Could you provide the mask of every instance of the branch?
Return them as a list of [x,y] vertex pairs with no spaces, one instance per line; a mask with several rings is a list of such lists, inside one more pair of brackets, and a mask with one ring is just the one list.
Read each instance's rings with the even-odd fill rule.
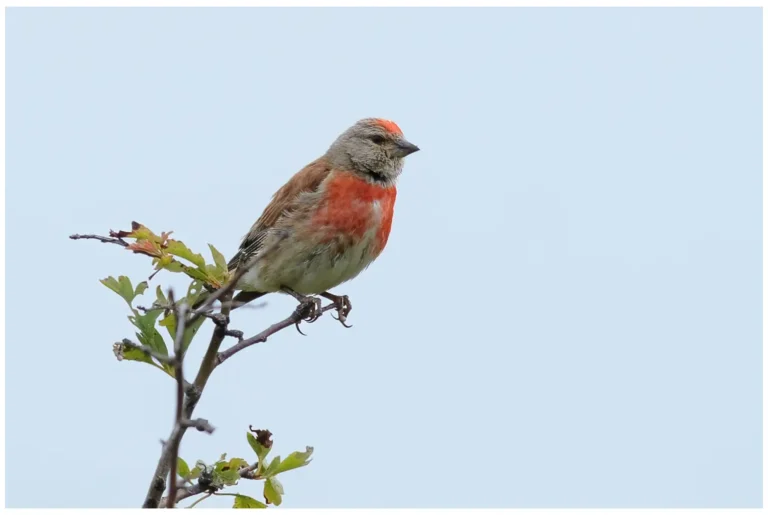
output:
[[[241,341],[235,345],[217,354],[216,359],[216,367],[235,354],[255,344],[265,342],[268,337],[286,328],[297,324],[303,320],[303,316],[300,305],[290,316],[283,320],[274,324],[260,333],[247,339]],[[332,303],[322,308],[321,313],[331,310],[337,307]]]
[[[187,498],[206,492],[206,490],[210,490],[210,487],[203,487],[199,482],[189,487],[183,487],[178,490],[176,502],[179,502]],[[168,502],[168,497],[164,497],[160,500],[159,507],[161,508],[165,508],[169,507]]]
[[183,423],[184,391],[183,366],[183,354],[184,352],[183,343],[184,332],[186,320],[187,306],[184,302],[180,306],[176,306],[172,289],[169,292],[169,300],[174,308],[174,312],[176,323],[176,335],[174,343],[174,353],[176,362],[174,368],[177,386],[176,393],[176,419],[174,433],[178,433],[178,439],[169,441],[170,453],[168,458],[170,462],[170,481],[168,497],[168,505],[174,508],[176,499],[177,483],[176,478],[177,474],[178,452],[183,431],[187,427]]
[[[204,493],[211,495],[216,491],[216,488],[206,484],[201,484],[199,481],[193,485],[186,487],[180,487],[177,492],[176,501],[177,503],[190,497]],[[244,467],[239,470],[240,477],[244,479],[255,480],[259,480],[263,478],[254,474],[254,470],[258,467],[258,462],[255,462],[254,464],[248,467]],[[159,503],[159,508],[165,508],[169,507],[168,501],[168,497],[163,497]],[[205,496],[188,507],[189,509],[198,502],[207,497]]]
[[[168,440],[163,446],[163,450],[145,500],[143,508],[156,508],[165,488],[165,479],[170,472],[169,484],[168,505],[172,507],[175,506],[177,487],[176,477],[177,473],[178,453],[180,442],[187,428],[193,426],[187,422],[198,422],[196,421],[189,421],[183,416],[185,403],[185,391],[188,387],[183,377],[183,360],[184,354],[183,343],[184,331],[187,320],[187,305],[183,302],[179,307],[175,303],[173,291],[169,290],[169,300],[174,312],[176,323],[176,332],[174,342],[174,358],[170,361],[174,368],[174,373],[176,381],[176,408],[174,428]],[[204,421],[206,425],[212,429],[208,423]]]
[[215,429],[206,419],[198,418],[193,420],[187,419],[181,419],[181,425],[186,428],[194,428],[201,432],[205,432],[209,434],[213,433]]
[[69,238],[74,240],[83,239],[92,239],[100,241],[103,243],[110,243],[119,245],[123,247],[128,247],[129,244],[123,240],[119,238],[108,237],[90,234],[86,235],[74,234],[69,236]]
[[197,500],[193,503],[188,506],[188,508],[193,508],[198,504],[209,497],[213,495],[213,492],[209,492],[209,493]]
[[[300,306],[288,317],[255,336],[242,341],[231,348],[219,353],[219,349],[228,331],[231,291],[222,297],[221,324],[216,324],[206,354],[203,359],[200,368],[193,384],[187,388],[187,395],[182,416],[189,420],[213,370],[225,360],[241,350],[257,343],[264,341],[273,334],[292,325],[296,325],[303,320],[304,314]],[[165,488],[165,480],[171,468],[175,466],[176,459],[171,463],[166,451],[170,447],[166,446],[158,464],[149,491],[145,500],[144,507],[156,507],[161,505],[161,498]],[[174,495],[174,502],[203,492],[190,487],[179,489]],[[175,428],[169,442],[181,440],[187,428],[183,424]],[[253,470],[244,469],[241,473],[242,478],[256,479]],[[336,307],[333,303],[321,309],[323,313]],[[168,501],[171,497],[170,491],[168,497],[163,501],[169,506],[173,505]],[[175,481],[175,477],[171,477],[171,485]],[[194,318],[194,313],[190,318]]]
[[[173,506],[177,500],[182,499],[180,490],[178,499],[177,499],[175,470],[177,462],[178,446],[188,427],[178,422],[168,442],[164,447],[143,505],[144,508],[154,508],[159,506],[165,487],[165,480],[171,473],[169,492],[166,502],[169,506]],[[179,390],[177,381],[177,422],[184,418],[190,419],[215,364],[216,355],[225,335],[227,324],[216,325],[207,351],[193,384],[186,387],[186,401],[183,396],[185,389],[182,382],[181,390]],[[224,307],[221,312],[224,320],[228,323],[229,307]],[[178,328],[182,325],[177,316],[177,340],[183,336],[183,330],[178,333]],[[184,319],[187,324],[200,315],[192,314],[189,318],[185,315]],[[228,303],[232,293],[228,293],[223,299]],[[179,391],[181,391],[182,404],[178,404],[179,398]]]

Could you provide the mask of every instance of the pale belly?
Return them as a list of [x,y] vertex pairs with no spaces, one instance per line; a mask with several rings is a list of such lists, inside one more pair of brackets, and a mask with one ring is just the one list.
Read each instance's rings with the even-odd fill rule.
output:
[[372,263],[379,253],[376,238],[376,230],[372,229],[355,243],[345,247],[343,252],[339,252],[339,246],[330,244],[308,245],[291,237],[286,238],[263,263],[258,263],[245,274],[238,287],[248,291],[271,292],[277,291],[285,286],[299,293],[306,294],[318,294],[329,290],[355,277]]

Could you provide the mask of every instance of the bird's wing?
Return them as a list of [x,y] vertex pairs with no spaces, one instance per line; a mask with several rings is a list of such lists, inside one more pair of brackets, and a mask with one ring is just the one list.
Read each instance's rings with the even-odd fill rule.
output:
[[295,209],[302,192],[315,192],[331,171],[331,167],[325,159],[321,158],[307,165],[297,173],[273,195],[272,199],[256,222],[245,236],[238,251],[228,264],[229,270],[235,270],[241,262],[245,262],[260,250],[267,233],[281,218]]

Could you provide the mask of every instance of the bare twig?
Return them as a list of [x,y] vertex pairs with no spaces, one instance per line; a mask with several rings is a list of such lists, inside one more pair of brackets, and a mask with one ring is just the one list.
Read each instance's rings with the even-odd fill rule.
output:
[[154,304],[152,306],[148,308],[143,306],[135,306],[136,309],[145,313],[148,313],[154,311],[166,311],[172,308],[170,306]]
[[[205,492],[207,488],[203,486],[199,483],[197,483],[189,487],[182,487],[178,489],[176,499],[177,503],[189,497],[195,496]],[[168,502],[168,497],[163,497],[159,502],[158,507],[163,508],[169,507]]]
[[[268,337],[286,328],[296,324],[303,319],[300,309],[301,305],[287,318],[273,325],[256,335],[241,341],[235,345],[225,350],[218,353],[216,357],[216,367],[238,352],[257,343],[265,342]],[[337,307],[333,304],[329,304],[321,309],[322,314]]]
[[238,339],[238,341],[243,341],[244,335],[243,331],[237,330],[232,330],[229,329],[225,330],[225,336],[228,336],[233,337]]
[[[226,326],[216,325],[207,352],[203,359],[197,375],[193,383],[182,390],[182,392],[186,391],[186,399],[183,404],[182,416],[177,419],[183,418],[190,419],[209,377],[215,365],[216,354],[225,336]],[[166,445],[156,468],[155,473],[144,503],[144,508],[151,508],[159,506],[164,489],[165,479],[171,471],[176,465],[176,457],[171,460],[171,447]],[[187,429],[184,425],[178,423],[170,440],[180,442]],[[179,497],[172,497],[170,491],[166,502],[166,506],[172,506],[171,500],[175,502],[184,498],[179,492]],[[224,307],[221,314],[228,320],[229,308]],[[186,323],[189,324],[199,314],[186,317]],[[222,298],[228,303],[231,292]],[[173,474],[170,479],[171,486],[176,481]],[[174,455],[178,454],[178,443]],[[156,487],[162,484],[162,490]]]
[[170,438],[164,443],[162,452],[143,506],[147,508],[156,508],[165,488],[165,481],[170,471],[168,502],[169,507],[175,506],[177,490],[176,472],[178,459],[178,451],[181,440],[187,428],[191,426],[183,422],[191,417],[184,417],[185,397],[185,392],[193,386],[185,381],[183,375],[183,361],[184,353],[183,342],[184,332],[187,320],[187,306],[185,302],[178,306],[175,302],[173,291],[169,290],[169,296],[170,306],[174,312],[176,323],[176,332],[174,342],[174,356],[170,363],[174,368],[174,373],[176,381],[176,402],[175,423]]
[[129,244],[123,240],[119,238],[108,237],[96,235],[88,234],[86,235],[74,234],[69,236],[69,238],[74,240],[83,239],[91,239],[100,241],[103,243],[110,243],[119,245],[127,248]]
[[215,429],[206,419],[198,418],[193,420],[187,419],[182,419],[180,424],[184,427],[189,428],[194,428],[201,432],[205,432],[209,434],[213,433]]
[[198,504],[204,500],[208,498],[213,495],[213,492],[209,492],[204,496],[200,498],[188,506],[188,508],[193,508]]
[[173,508],[175,504],[177,485],[176,477],[177,473],[178,451],[185,427],[183,423],[184,392],[183,363],[183,341],[187,310],[187,306],[184,302],[178,307],[174,300],[173,291],[169,289],[169,300],[174,309],[176,324],[176,332],[174,344],[174,353],[175,359],[174,368],[177,386],[176,393],[176,413],[174,433],[178,437],[170,439],[169,446],[169,458],[170,464],[169,481],[168,506]]

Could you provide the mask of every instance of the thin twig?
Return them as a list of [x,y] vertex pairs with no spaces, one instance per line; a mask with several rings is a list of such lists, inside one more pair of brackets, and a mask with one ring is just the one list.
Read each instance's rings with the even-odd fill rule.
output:
[[166,479],[170,472],[168,497],[170,506],[175,506],[177,492],[176,475],[178,452],[180,442],[188,426],[182,424],[183,418],[190,419],[184,416],[185,398],[185,392],[195,388],[184,380],[183,373],[183,343],[184,331],[187,320],[187,305],[183,303],[177,306],[174,300],[173,290],[169,290],[170,305],[173,309],[176,321],[176,332],[174,342],[174,356],[171,362],[174,368],[174,373],[176,381],[176,404],[175,423],[170,437],[165,443],[146,497],[143,506],[145,508],[156,508],[165,489]]
[[210,492],[208,493],[197,500],[193,503],[188,506],[187,508],[193,508],[198,504],[204,500],[208,498],[213,495],[213,492]]
[[[216,358],[216,367],[237,353],[255,344],[265,342],[268,337],[276,333],[301,321],[302,319],[300,308],[297,308],[290,316],[283,320],[274,324],[260,333],[256,335],[241,341],[235,345],[223,351],[219,352]],[[336,304],[329,304],[321,309],[321,313],[334,309]]]
[[91,239],[100,241],[103,243],[110,243],[119,245],[127,248],[129,244],[123,240],[119,238],[107,237],[98,235],[88,234],[86,235],[74,234],[69,236],[69,238],[74,240],[83,239]]
[[[190,419],[213,369],[215,365],[216,354],[225,336],[226,326],[216,326],[213,332],[209,346],[193,384],[186,387],[186,399],[184,403],[182,412],[183,418]],[[145,508],[159,507],[164,488],[165,479],[169,474],[171,467],[175,465],[176,459],[170,460],[170,447],[166,445],[158,463],[151,485],[144,503]],[[172,436],[180,441],[188,428],[179,424]],[[222,308],[221,314],[228,320],[229,308]],[[190,324],[196,315],[188,317],[186,323]],[[231,292],[223,298],[228,303]],[[163,485],[163,489],[152,488],[161,484]],[[183,499],[180,495],[175,501]],[[175,477],[170,480],[175,482]],[[171,502],[166,504],[170,506]]]
[[176,413],[174,433],[178,437],[169,441],[170,451],[168,458],[170,462],[168,504],[172,509],[175,505],[177,488],[176,477],[177,473],[178,453],[181,437],[186,426],[183,423],[184,391],[183,364],[183,343],[185,324],[187,317],[187,306],[184,302],[178,307],[174,300],[173,291],[169,289],[169,300],[174,309],[176,324],[176,332],[174,344],[174,353],[175,359],[174,368],[177,386],[176,393]]
[[[206,488],[199,484],[201,483],[197,483],[189,487],[182,487],[178,489],[176,501],[177,503],[189,497],[195,496],[206,491]],[[163,497],[159,502],[158,508],[168,508],[168,497]]]
[[181,419],[181,425],[186,428],[194,428],[201,432],[205,432],[209,434],[214,433],[215,429],[206,419],[198,418],[193,420],[187,419]]

